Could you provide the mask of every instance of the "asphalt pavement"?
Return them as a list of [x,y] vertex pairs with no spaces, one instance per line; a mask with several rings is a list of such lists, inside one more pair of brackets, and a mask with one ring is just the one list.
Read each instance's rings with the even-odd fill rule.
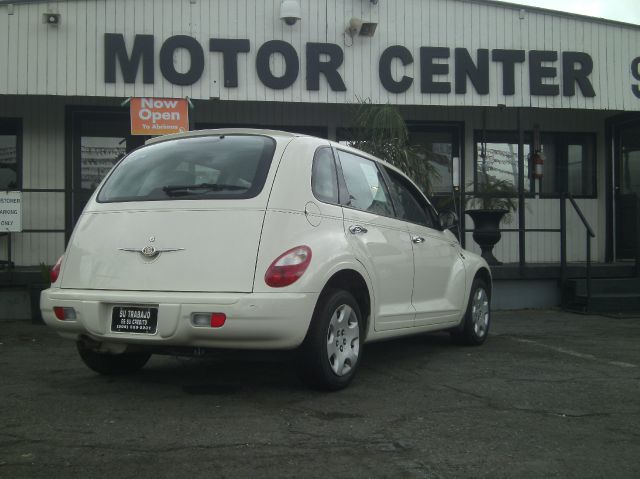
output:
[[479,477],[640,478],[640,320],[577,315],[555,311],[515,311],[495,313],[490,337],[482,347],[456,346],[444,333],[365,345],[361,369],[349,389],[335,393],[312,392],[299,382],[287,354],[223,352],[203,359],[154,356],[142,372],[123,377],[102,377],[88,370],[78,358],[74,345],[44,326],[24,321],[0,321],[0,478],[208,478],[273,477],[364,478],[368,477],[417,478]]

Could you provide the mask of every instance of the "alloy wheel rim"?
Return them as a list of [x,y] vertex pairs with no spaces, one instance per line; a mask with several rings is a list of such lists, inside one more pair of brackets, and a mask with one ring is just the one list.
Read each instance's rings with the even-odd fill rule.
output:
[[348,305],[344,304],[337,307],[331,317],[327,334],[327,356],[329,364],[333,372],[338,376],[343,376],[347,374],[352,370],[356,363],[358,358],[360,346],[359,329],[358,318],[354,310]]
[[472,303],[472,321],[475,334],[479,337],[483,337],[486,333],[488,328],[490,311],[488,296],[484,288],[478,288],[475,293]]

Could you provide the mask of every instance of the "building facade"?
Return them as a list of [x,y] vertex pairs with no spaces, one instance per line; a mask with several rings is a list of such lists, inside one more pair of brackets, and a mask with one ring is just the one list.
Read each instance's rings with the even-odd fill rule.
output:
[[[460,211],[462,238],[468,249],[478,249],[471,236],[472,223],[462,210],[489,179],[504,181],[514,189],[518,207],[493,252],[505,264],[518,264],[517,271],[503,279],[555,280],[552,274],[531,275],[527,267],[552,268],[561,261],[563,239],[559,230],[566,226],[566,261],[586,261],[585,226],[572,207],[561,225],[561,196],[570,192],[595,233],[590,256],[595,263],[618,263],[635,258],[638,240],[637,222],[640,187],[640,26],[503,3],[475,0],[299,0],[300,18],[291,25],[281,19],[282,0],[78,0],[0,2],[0,190],[22,190],[22,231],[0,236],[0,258],[22,267],[54,263],[63,250],[75,222],[100,180],[120,156],[143,143],[145,137],[130,135],[129,97],[190,98],[192,128],[250,126],[295,131],[338,140],[348,140],[353,104],[363,100],[397,105],[410,127],[412,142],[425,146],[438,176],[433,179],[434,202],[443,206],[454,205]],[[535,176],[535,152],[545,160],[541,177]]]

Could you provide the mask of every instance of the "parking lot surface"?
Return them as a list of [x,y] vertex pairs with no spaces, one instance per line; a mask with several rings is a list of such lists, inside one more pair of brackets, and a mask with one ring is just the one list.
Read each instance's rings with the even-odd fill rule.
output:
[[445,333],[365,345],[362,368],[351,387],[335,394],[307,390],[297,379],[287,354],[222,352],[211,357],[193,359],[155,356],[139,374],[112,378],[102,377],[85,368],[72,345],[44,326],[22,321],[0,322],[0,478],[100,477],[135,478],[187,477],[191,478],[280,477],[396,477],[401,478],[496,477],[640,477],[640,319],[617,319],[569,314],[556,311],[518,311],[495,313],[491,334],[484,347],[472,348],[454,345]]

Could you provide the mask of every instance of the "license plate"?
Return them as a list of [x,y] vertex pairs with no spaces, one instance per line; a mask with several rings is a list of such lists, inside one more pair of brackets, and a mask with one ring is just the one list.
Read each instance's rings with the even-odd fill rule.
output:
[[132,333],[147,334],[156,334],[157,322],[158,308],[148,307],[119,306],[113,308],[112,314],[111,331],[114,332]]

